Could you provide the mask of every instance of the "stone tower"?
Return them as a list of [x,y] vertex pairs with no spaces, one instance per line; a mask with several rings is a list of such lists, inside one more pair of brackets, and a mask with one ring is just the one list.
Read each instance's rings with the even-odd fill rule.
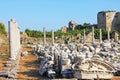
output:
[[107,30],[111,31],[111,30],[114,25],[113,24],[114,18],[116,14],[116,12],[114,11],[102,11],[98,13],[97,18],[98,28],[105,28]]

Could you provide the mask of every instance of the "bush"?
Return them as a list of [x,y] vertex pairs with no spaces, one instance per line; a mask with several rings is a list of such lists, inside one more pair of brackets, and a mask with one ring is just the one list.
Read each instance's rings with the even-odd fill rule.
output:
[[2,34],[6,34],[6,29],[4,24],[2,23],[0,23],[0,33]]

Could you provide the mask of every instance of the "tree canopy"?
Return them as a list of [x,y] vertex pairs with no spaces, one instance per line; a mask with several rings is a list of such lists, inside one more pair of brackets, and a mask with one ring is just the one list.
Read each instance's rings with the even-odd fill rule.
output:
[[31,37],[37,37],[35,38],[39,37],[42,37],[43,33],[40,31],[27,29],[25,31],[28,36]]

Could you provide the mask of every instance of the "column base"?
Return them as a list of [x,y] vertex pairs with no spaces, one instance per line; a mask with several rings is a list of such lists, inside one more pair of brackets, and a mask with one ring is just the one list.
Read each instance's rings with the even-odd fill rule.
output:
[[9,60],[16,60],[16,58],[9,58]]

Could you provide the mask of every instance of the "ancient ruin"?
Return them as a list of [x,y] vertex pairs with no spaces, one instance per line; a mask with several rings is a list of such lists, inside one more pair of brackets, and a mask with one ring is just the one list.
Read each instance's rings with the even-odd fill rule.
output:
[[[120,65],[119,67],[120,61],[119,63],[120,55],[119,57],[120,53],[118,51],[118,47],[116,46],[120,46],[120,44],[117,42],[111,42],[107,39],[104,41],[101,40],[102,36],[101,37],[102,32],[100,28],[100,42],[98,43],[97,44],[94,40],[94,27],[92,31],[93,36],[92,37],[93,41],[92,44],[82,43],[70,42],[67,44],[58,44],[54,43],[54,45],[50,44],[43,49],[42,48],[44,47],[41,46],[35,50],[40,49],[42,49],[42,50],[43,51],[37,50],[39,51],[35,51],[38,57],[39,62],[40,60],[40,65],[39,74],[42,76],[46,76],[50,78],[55,78],[59,76],[59,78],[67,78],[84,79],[110,79],[115,75],[119,75],[119,73]],[[84,36],[85,34],[85,29],[84,31]],[[108,36],[109,38],[109,33]],[[116,57],[118,58],[115,58]]]
[[54,45],[54,30],[52,30],[52,45]]
[[68,24],[69,28],[69,30],[75,30],[77,25],[77,23],[71,20]]
[[43,44],[45,47],[46,43],[46,31],[44,26],[43,31],[44,35],[43,40]]
[[100,27],[100,41],[98,42],[102,43],[102,32]]
[[17,70],[19,67],[20,53],[20,47],[21,49],[20,40],[20,30],[18,26],[17,22],[16,22],[12,19],[8,22],[9,32],[9,47],[10,51],[9,54],[9,58],[6,62],[4,69],[4,71],[0,72],[0,77],[4,77],[9,80],[12,80],[10,79],[14,80],[15,79],[17,74]]
[[82,43],[86,43],[86,33],[84,28],[84,35],[83,40],[84,42]]
[[[64,79],[110,79],[114,76],[120,76],[120,50],[119,52],[120,46],[120,44],[117,33],[115,37],[116,40],[115,41],[110,39],[110,33],[111,29],[119,29],[117,28],[115,28],[115,24],[118,27],[119,25],[119,23],[114,22],[115,19],[119,20],[119,13],[113,12],[109,12],[103,13],[105,12],[101,12],[98,14],[98,18],[100,18],[100,22],[98,22],[99,29],[100,35],[99,33],[99,38],[98,43],[95,39],[95,33],[94,28],[96,27],[92,27],[92,32],[87,35],[86,34],[86,29],[83,29],[83,36],[81,37],[81,34],[76,36],[80,38],[78,38],[78,41],[75,41],[69,40],[65,42],[63,38],[58,42],[56,43],[54,38],[55,38],[54,30],[51,31],[52,36],[50,36],[50,42],[46,41],[47,37],[46,34],[46,30],[44,26],[43,31],[43,38],[42,36],[43,43],[39,44],[41,43],[37,42],[37,39],[34,39],[34,43],[32,44],[27,45],[27,47],[31,48],[33,50],[32,53],[36,58],[36,59],[39,64],[39,68],[38,73],[39,71],[39,76],[44,77],[42,78],[46,77],[50,79],[59,79],[57,78]],[[20,30],[17,23],[12,19],[8,22],[9,32],[9,47],[10,51],[9,55],[10,55],[9,59],[7,60],[5,64],[4,71],[0,72],[0,77],[4,77],[8,79],[12,79],[14,80],[16,78],[18,67],[19,69],[19,63],[20,57],[25,57],[28,55],[29,55],[27,51],[22,52],[20,51],[21,47],[20,40]],[[108,30],[107,37],[105,40],[102,40],[102,30],[100,29],[104,28],[105,25],[107,30]],[[78,24],[73,21],[70,21],[69,24],[69,29],[71,30],[75,30],[77,25]],[[112,15],[110,20],[108,20],[110,15]],[[99,17],[103,16],[102,17],[104,16],[103,20]],[[116,15],[117,15],[117,18],[112,17]],[[74,38],[73,34],[71,37],[72,38]],[[84,40],[80,42],[81,38],[82,40]],[[86,38],[89,37],[88,39]],[[27,66],[30,67],[32,66]],[[113,25],[114,23],[114,27]]]
[[67,32],[67,27],[65,26],[63,27],[62,27],[61,31],[65,33]]
[[112,31],[110,30],[115,30],[119,31],[120,29],[120,12],[112,11],[102,11],[98,13],[97,18],[98,28],[105,28],[107,30]]

